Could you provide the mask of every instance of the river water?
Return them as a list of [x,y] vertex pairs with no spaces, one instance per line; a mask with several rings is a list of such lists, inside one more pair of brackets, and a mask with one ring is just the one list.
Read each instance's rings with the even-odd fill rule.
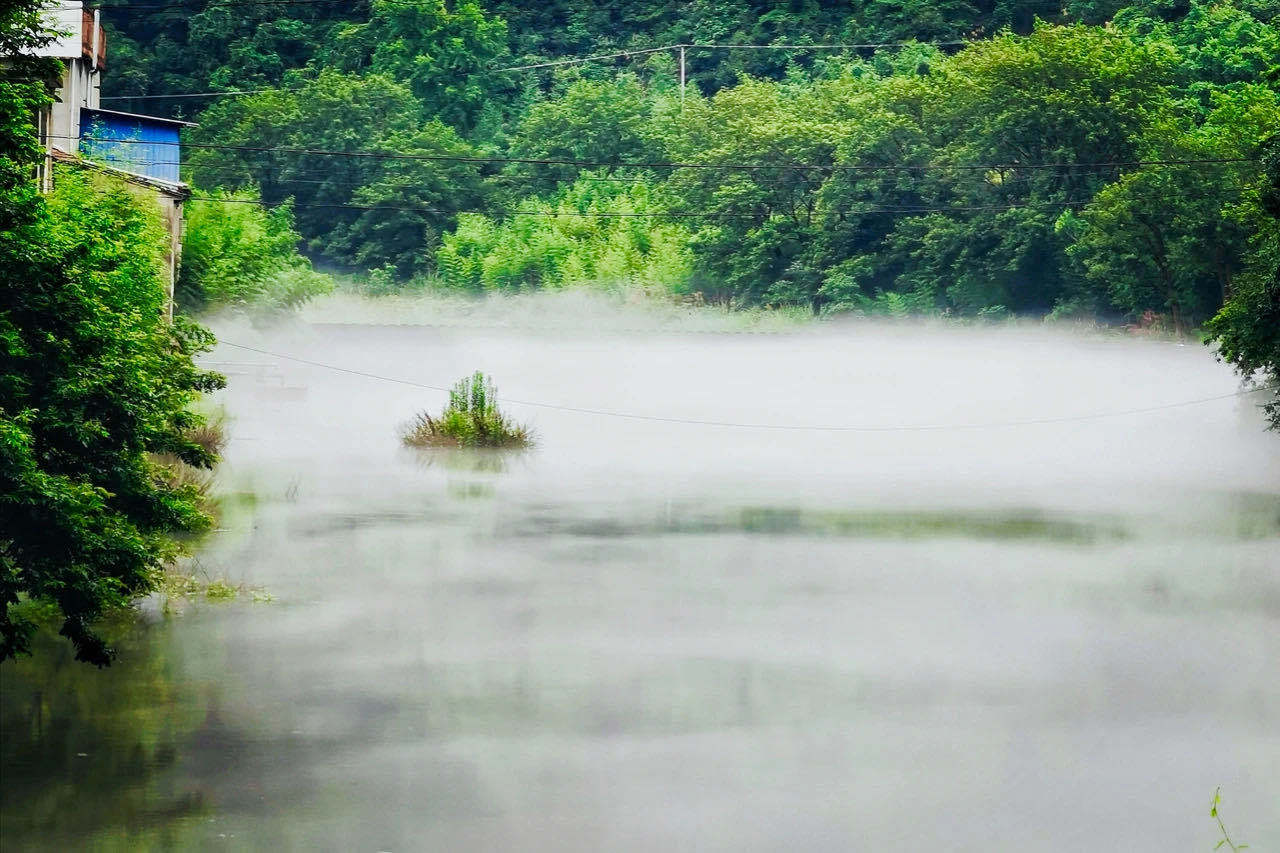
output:
[[[1233,393],[1236,380],[1200,346],[1010,329],[829,326],[761,334],[715,334],[682,329],[473,329],[325,324],[264,334],[231,324],[223,339],[357,372],[352,374],[223,345],[211,357],[232,375],[223,397],[233,434],[219,476],[221,529],[197,545],[197,569],[270,592],[272,602],[146,602],[140,620],[114,628],[123,656],[106,672],[78,666],[52,637],[42,637],[37,657],[3,667],[3,849],[439,850],[1210,850],[1219,838],[1207,804],[1219,785],[1231,834],[1261,850],[1280,845],[1280,442],[1241,398],[1118,414]],[[650,421],[511,403],[509,412],[537,428],[539,447],[517,456],[408,452],[394,431],[417,410],[441,406],[442,394],[360,373],[443,386],[479,367],[494,376],[505,399],[670,418]],[[858,430],[765,429],[684,422],[853,427]]]

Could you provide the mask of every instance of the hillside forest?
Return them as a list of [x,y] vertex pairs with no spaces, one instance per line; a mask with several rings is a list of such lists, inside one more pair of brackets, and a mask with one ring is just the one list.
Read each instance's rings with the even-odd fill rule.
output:
[[[124,0],[108,4],[113,63],[103,91],[111,106],[193,119],[186,160],[201,198],[237,227],[295,230],[311,259],[330,269],[366,274],[383,292],[422,284],[479,292],[589,284],[700,298],[740,306],[804,306],[816,312],[1075,317],[1154,324],[1182,333],[1209,320],[1233,292],[1275,269],[1279,257],[1276,221],[1265,213],[1262,151],[1280,124],[1280,4],[1273,2],[1011,3],[548,3],[532,9],[499,2],[243,3],[150,8]],[[183,296],[191,306],[236,299],[233,286],[202,281],[197,264],[188,266]],[[274,225],[251,209],[258,201],[276,210]],[[284,288],[288,298],[306,297],[306,281]],[[565,58],[628,54],[559,65]]]

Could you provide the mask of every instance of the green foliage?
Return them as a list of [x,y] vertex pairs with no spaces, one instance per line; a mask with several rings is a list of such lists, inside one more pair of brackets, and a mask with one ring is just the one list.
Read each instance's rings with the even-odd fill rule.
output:
[[[656,136],[654,99],[634,75],[623,75],[616,79],[600,81],[581,79],[572,82],[561,92],[532,104],[513,134],[510,150],[516,157],[567,160],[602,163],[655,161],[661,158],[661,142]],[[573,166],[539,165],[524,167],[516,173],[527,177],[529,189],[539,192],[554,190],[558,182],[572,182],[579,171]]]
[[[103,76],[103,95],[113,96],[203,92],[256,88],[282,84],[290,71],[306,66],[320,48],[333,43],[332,32],[347,21],[368,15],[366,4],[314,3],[236,5],[192,3],[190,7],[155,10],[143,15],[128,3],[117,13],[111,7],[122,4],[108,0],[100,4],[108,32],[109,72]],[[158,106],[195,112],[219,100],[213,98],[116,102],[126,111],[150,112]]]
[[502,221],[475,214],[461,217],[456,232],[447,235],[436,256],[437,272],[442,285],[475,291],[557,288],[578,285],[633,288],[665,294],[686,292],[692,276],[692,257],[688,248],[689,232],[682,226],[649,214],[664,210],[653,188],[646,183],[604,183],[593,173],[584,176],[548,203],[531,197],[518,205],[519,209],[546,215],[514,215]]
[[[1256,163],[1249,161],[1148,166],[1131,172],[1101,190],[1079,216],[1084,226],[1067,252],[1082,265],[1088,277],[1106,290],[1113,303],[1132,317],[1149,310],[1169,314],[1178,333],[1212,314],[1232,291],[1235,277],[1244,266],[1251,238],[1260,232],[1264,218],[1257,202],[1259,176]],[[1154,127],[1144,157],[1151,160],[1245,158],[1256,152],[1259,142],[1280,124],[1280,93],[1255,85],[1215,93],[1213,108],[1201,126],[1186,130],[1166,125]]]
[[189,311],[221,307],[246,308],[251,306],[279,310],[295,308],[312,297],[333,289],[331,277],[313,271],[310,262],[298,255],[296,249],[301,237],[293,230],[291,207],[286,204],[268,211],[259,206],[256,192],[246,190],[233,193],[221,192],[188,205],[181,270],[176,289],[178,305]]
[[448,405],[439,416],[433,417],[425,412],[418,415],[402,434],[403,443],[411,447],[475,447],[498,448],[527,447],[533,443],[533,433],[525,426],[510,421],[497,407],[497,387],[481,372],[477,371],[470,377],[459,381],[450,392]]
[[1209,335],[1206,342],[1218,345],[1217,356],[1231,364],[1248,381],[1259,381],[1271,389],[1263,405],[1271,427],[1280,431],[1280,137],[1271,139],[1265,147],[1263,161],[1265,180],[1258,193],[1259,202],[1267,216],[1265,223],[1253,238],[1245,269],[1223,307],[1206,325]]
[[[820,283],[814,274],[816,245],[822,226],[817,194],[835,161],[837,147],[850,116],[856,113],[856,81],[833,84],[778,83],[749,79],[706,100],[690,100],[683,118],[668,124],[666,145],[672,159],[724,164],[727,168],[678,171],[668,183],[677,212],[709,216],[691,245],[711,297],[728,296],[738,303],[807,304]],[[745,170],[733,166],[744,163],[761,164],[769,168]]]
[[33,166],[44,153],[33,129],[31,117],[52,103],[51,86],[59,79],[60,65],[56,60],[35,58],[25,54],[48,43],[51,37],[43,31],[40,15],[34,2],[0,7],[0,74],[0,200],[0,234],[6,235],[34,215],[38,204],[36,188],[31,179]]
[[60,632],[74,643],[78,659],[105,666],[114,653],[92,629],[92,622],[105,611],[151,589],[159,566],[175,552],[174,533],[206,527],[194,484],[172,482],[153,458],[167,453],[191,466],[209,468],[216,458],[188,435],[202,420],[190,408],[200,393],[220,386],[221,377],[196,369],[191,356],[213,344],[209,333],[184,321],[167,324],[162,268],[167,239],[157,209],[149,209],[127,190],[75,170],[57,174],[56,192],[0,237],[0,430],[0,597],[5,613],[0,623],[0,660],[26,651],[33,626],[10,612],[20,594],[56,603],[64,618]]
[[1209,816],[1215,819],[1222,837],[1215,846],[1216,850],[1226,847],[1234,853],[1248,848],[1249,844],[1241,844],[1233,841],[1230,837],[1219,813],[1221,802],[1220,787],[1215,792],[1211,801]]
[[451,5],[442,0],[423,0],[409,4],[392,0],[372,0],[372,13],[367,23],[342,26],[335,35],[331,52],[332,66],[352,71],[365,68],[406,83],[423,107],[424,112],[465,133],[475,128],[487,103],[507,84],[493,70],[506,54],[506,23],[486,15],[481,7],[470,0],[456,0]]
[[382,267],[370,270],[367,276],[358,283],[358,290],[366,295],[375,297],[392,295],[400,290],[402,286],[396,277],[395,269],[391,264],[387,264]]
[[[1153,312],[1180,331],[1202,324],[1251,273],[1263,229],[1250,163],[1125,166],[1136,161],[1244,159],[1272,126],[1280,80],[1280,34],[1272,4],[1243,0],[1017,2],[687,3],[551,0],[542,4],[377,0],[365,9],[254,9],[257,33],[211,6],[193,16],[192,43],[221,34],[236,46],[213,59],[204,89],[230,67],[294,88],[217,102],[201,116],[197,141],[230,146],[406,153],[420,160],[196,148],[191,159],[198,184],[232,190],[258,185],[269,206],[294,199],[298,230],[313,251],[350,270],[390,270],[397,279],[438,277],[468,291],[610,280],[694,291],[734,305],[962,315],[1094,312],[1116,320]],[[786,44],[897,41],[970,39],[962,50],[920,44],[876,51],[688,50],[690,88],[676,95],[674,57],[663,51],[641,58],[519,73],[496,70],[510,63],[676,43]],[[637,210],[678,214],[637,223],[528,221],[507,210],[570,204],[579,211]],[[169,64],[190,73],[204,60],[167,59],[180,34],[167,23],[153,35],[131,29],[164,87]],[[623,163],[700,162],[723,168],[638,170]],[[607,183],[640,180],[637,193],[610,194]],[[306,30],[314,49],[289,41]]]
[[263,201],[272,206],[293,198],[298,230],[313,250],[354,269],[364,269],[390,261],[403,276],[427,267],[441,232],[453,226],[457,212],[481,203],[485,191],[476,163],[437,161],[433,157],[471,157],[478,153],[443,122],[423,119],[423,108],[407,87],[377,73],[358,77],[327,70],[295,91],[262,93],[221,103],[203,114],[197,139],[201,144],[334,151],[393,151],[422,159],[388,159],[373,157],[338,157],[286,152],[249,152],[219,148],[192,148],[191,173],[197,185],[234,191],[258,186]]
[[456,225],[460,211],[483,205],[488,189],[475,164],[428,159],[436,157],[472,157],[478,153],[445,125],[432,120],[413,132],[387,138],[387,148],[426,160],[388,159],[352,194],[353,203],[362,208],[356,217],[333,230],[326,241],[314,241],[328,254],[362,267],[389,262],[401,276],[429,271],[442,234]]

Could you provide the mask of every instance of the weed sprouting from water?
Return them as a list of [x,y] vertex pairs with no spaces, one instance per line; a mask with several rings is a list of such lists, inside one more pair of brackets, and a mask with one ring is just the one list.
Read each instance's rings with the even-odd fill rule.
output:
[[407,446],[420,448],[449,447],[521,448],[531,446],[534,440],[532,432],[527,426],[513,422],[500,412],[497,403],[497,390],[492,381],[478,370],[470,377],[460,380],[450,392],[448,405],[440,415],[434,417],[426,412],[421,413],[403,430],[402,439]]
[[1250,845],[1233,842],[1230,838],[1226,828],[1219,813],[1219,808],[1221,801],[1220,788],[1216,789],[1211,802],[1210,815],[1216,820],[1222,837],[1215,846],[1216,850],[1226,847],[1234,853],[1247,849]]
[[203,599],[212,602],[225,602],[247,599],[255,603],[271,602],[275,598],[263,588],[234,582],[224,577],[213,577],[195,560],[183,565],[175,563],[168,565],[159,571],[155,591],[159,600],[161,613],[172,615],[182,612],[187,604]]

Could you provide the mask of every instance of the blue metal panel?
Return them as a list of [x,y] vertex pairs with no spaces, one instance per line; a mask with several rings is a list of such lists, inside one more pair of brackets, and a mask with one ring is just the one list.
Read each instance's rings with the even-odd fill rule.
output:
[[82,156],[105,163],[130,172],[172,182],[180,182],[180,127],[173,123],[140,116],[125,116],[108,112],[86,109],[82,111],[80,152]]

